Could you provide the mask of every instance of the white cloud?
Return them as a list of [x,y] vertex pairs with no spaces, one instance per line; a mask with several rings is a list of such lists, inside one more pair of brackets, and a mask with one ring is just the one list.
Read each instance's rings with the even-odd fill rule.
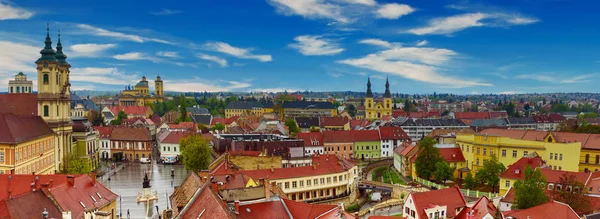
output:
[[450,88],[459,88],[475,86],[492,86],[491,84],[475,80],[471,80],[444,75],[440,73],[441,69],[441,65],[447,62],[458,53],[451,50],[433,48],[393,46],[383,51],[370,54],[361,58],[341,60],[337,62],[382,73],[396,75],[417,81],[446,86]]
[[183,12],[178,10],[163,9],[163,10],[156,12],[151,12],[151,14],[156,15],[168,15],[179,14]]
[[296,49],[304,55],[309,56],[334,55],[340,53],[345,50],[339,46],[334,40],[326,39],[321,36],[305,35],[301,35],[303,36],[298,36],[294,38],[297,42],[289,45],[289,47]]
[[158,53],[157,51],[155,55],[158,56],[170,58],[180,58],[179,54],[177,52],[169,51],[159,51]]
[[89,67],[84,68],[71,68],[70,81],[90,83],[94,83],[110,85],[126,85],[134,83],[139,79],[137,75],[126,73],[120,71],[116,68],[107,68]]
[[154,38],[145,37],[137,35],[118,32],[108,30],[100,28],[85,24],[79,24],[75,25],[80,29],[85,31],[81,33],[84,34],[99,36],[110,37],[115,39],[131,41],[141,43],[150,42],[154,42],[173,45],[176,44],[165,40]]
[[34,13],[25,9],[11,6],[7,4],[0,1],[0,20],[22,19],[27,19],[31,18],[34,14]]
[[35,63],[36,59],[40,57],[39,52],[42,48],[16,42],[8,41],[0,41],[0,61],[0,76],[5,75],[9,77],[13,77],[16,73],[21,72],[36,72],[36,67]]
[[224,59],[219,57],[205,54],[201,54],[197,57],[204,60],[206,60],[211,61],[216,63],[223,67],[227,67],[228,65],[227,60]]
[[492,27],[500,27],[532,24],[538,22],[538,19],[514,14],[498,13],[486,13],[479,12],[475,13],[469,13],[456,15],[447,17],[437,18],[430,20],[427,26],[411,29],[408,32],[418,35],[433,34],[448,34],[460,31],[468,28],[475,27],[489,26]]
[[373,6],[377,4],[375,1],[376,0],[338,0],[340,1],[352,4],[357,4],[369,6]]
[[204,48],[208,50],[219,52],[234,56],[239,58],[246,59],[254,59],[258,60],[262,62],[268,62],[272,61],[272,59],[271,55],[256,55],[251,53],[252,49],[247,49],[243,48],[235,47],[223,42],[209,42],[211,43],[206,43],[204,44]]
[[70,51],[69,54],[73,57],[97,57],[101,55],[104,51],[117,46],[116,44],[76,44],[69,47]]
[[591,82],[590,78],[596,77],[598,75],[594,74],[587,74],[575,76],[560,76],[553,74],[541,73],[539,74],[525,74],[516,76],[515,78],[520,79],[527,79],[534,80],[542,82],[554,83],[565,84],[582,83],[587,82]]
[[376,17],[380,18],[391,19],[397,19],[402,16],[407,15],[415,11],[415,9],[414,9],[408,5],[404,4],[390,3],[391,4],[386,4],[381,6],[377,11],[376,9]]
[[271,93],[275,93],[290,92],[294,92],[299,91],[298,89],[290,88],[253,88],[248,90],[246,91],[248,92],[258,92]]
[[415,45],[420,47],[423,46],[424,46],[428,44],[428,41],[427,40],[424,40],[420,41]]
[[213,80],[206,80],[195,77],[190,79],[182,80],[164,80],[165,91],[184,92],[197,92],[201,91],[214,92],[225,92],[235,90],[239,90],[253,86],[249,82],[231,81],[222,81],[218,83]]
[[389,42],[379,39],[369,38],[371,39],[364,39],[360,41],[359,42],[359,43],[364,44],[366,44],[378,46],[385,48],[390,48],[396,45],[396,46],[400,46],[400,44],[399,43],[395,44],[393,44]]
[[327,19],[336,21],[342,23],[348,23],[352,21],[350,19],[342,15],[342,8],[340,5],[328,3],[323,0],[266,0],[276,8],[278,13],[281,13],[288,16],[293,15],[299,15],[309,19]]
[[127,53],[115,55],[114,54],[113,58],[119,60],[131,61],[138,60],[148,60],[157,63],[161,62],[164,60],[154,57],[150,56],[144,53],[138,52],[129,52],[131,53]]

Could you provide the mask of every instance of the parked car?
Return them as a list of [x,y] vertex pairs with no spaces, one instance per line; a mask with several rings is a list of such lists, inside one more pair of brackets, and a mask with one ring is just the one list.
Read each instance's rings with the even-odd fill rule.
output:
[[149,158],[140,158],[140,163],[149,164],[151,161]]

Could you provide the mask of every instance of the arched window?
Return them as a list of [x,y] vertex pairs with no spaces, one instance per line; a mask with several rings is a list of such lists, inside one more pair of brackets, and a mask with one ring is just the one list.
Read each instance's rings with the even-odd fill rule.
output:
[[49,115],[49,107],[50,106],[46,105],[43,107],[44,111],[43,113],[44,117],[48,117]]
[[47,74],[43,74],[43,82],[44,84],[48,84],[49,82],[49,75]]
[[590,156],[591,155],[587,154],[585,156],[585,163],[589,163],[589,160]]

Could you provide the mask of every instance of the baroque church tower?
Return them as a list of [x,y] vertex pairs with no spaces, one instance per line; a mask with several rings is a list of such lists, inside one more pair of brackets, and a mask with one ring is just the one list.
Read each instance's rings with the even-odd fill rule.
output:
[[370,120],[379,119],[385,116],[392,116],[392,97],[391,93],[389,89],[389,82],[386,77],[386,83],[385,85],[386,89],[384,95],[383,101],[376,101],[372,92],[370,78],[368,78],[367,89],[364,102],[365,106],[365,118]]
[[71,101],[69,76],[70,72],[70,64],[66,61],[67,57],[62,50],[63,48],[60,39],[60,32],[58,35],[57,51],[52,48],[52,43],[49,32],[49,27],[47,27],[47,35],[45,41],[45,47],[40,51],[41,57],[35,62],[37,66],[37,79],[38,83],[37,88],[38,92],[37,96],[38,102],[38,115],[42,117],[53,131],[56,133],[54,144],[55,152],[55,165],[58,171],[65,168],[65,159],[72,150],[72,130],[70,106]]

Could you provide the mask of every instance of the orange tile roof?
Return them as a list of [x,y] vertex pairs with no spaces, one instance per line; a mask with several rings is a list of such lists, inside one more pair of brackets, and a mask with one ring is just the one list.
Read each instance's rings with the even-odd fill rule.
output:
[[100,138],[110,138],[110,136],[114,128],[115,127],[109,126],[95,126],[94,129],[98,130]]
[[456,148],[458,147],[454,148],[439,148],[439,150],[442,156],[446,161],[447,162],[463,162],[466,160],[465,159],[460,148]]
[[293,218],[304,219],[304,218],[309,219],[317,218],[319,216],[327,212],[338,208],[338,205],[316,204],[309,204],[301,202],[298,202],[286,199],[283,200]]
[[11,144],[16,144],[38,138],[47,136],[54,135],[54,132],[41,117],[37,116],[18,116],[11,113],[5,114],[0,114],[0,143]]
[[124,111],[126,114],[131,115],[136,115],[145,116],[148,111],[149,107],[147,106],[110,106],[109,109],[115,116],[116,117],[117,116],[119,111]]
[[523,157],[521,158],[516,162],[508,166],[508,167],[500,176],[501,178],[514,179],[523,179],[523,173],[526,167],[530,166],[534,169],[540,167],[545,163],[541,157],[537,156],[535,157]]
[[211,125],[217,125],[215,124],[220,123],[224,125],[229,125],[233,123],[234,122],[239,119],[239,116],[232,116],[234,117],[224,118],[213,118],[211,121]]
[[148,129],[143,127],[115,127],[111,135],[110,139],[113,140],[117,140],[138,141],[152,141],[150,133]]
[[510,216],[514,218],[542,219],[580,219],[580,218],[571,207],[563,203],[558,202],[554,201],[550,201],[550,202],[533,207],[524,210],[512,211],[509,213],[503,215],[506,217]]
[[379,131],[377,130],[352,130],[351,133],[354,142],[376,141],[380,141],[381,137],[380,139]]
[[168,124],[169,128],[174,129],[181,129],[196,130],[197,128],[197,126],[192,122],[180,122],[179,124],[175,124],[175,123]]
[[497,129],[493,128],[491,129],[486,129],[479,132],[477,133],[480,134],[485,134],[489,135],[502,136],[516,139],[520,139],[525,135],[527,131],[525,130],[502,129]]
[[186,131],[185,132],[181,131],[171,131],[167,136],[167,137],[161,140],[161,143],[174,144],[179,144],[180,140],[183,138],[187,137],[194,134],[194,132]]
[[407,146],[404,150],[401,151],[401,155],[404,156],[406,156],[418,146],[414,145],[410,144],[412,145]]
[[316,146],[314,145],[322,146],[324,142],[323,141],[323,134],[320,132],[305,132],[303,133],[298,133],[297,136],[298,139],[303,139],[304,141],[304,145],[307,146]]
[[515,189],[512,188],[514,187],[510,187],[506,194],[504,196],[501,200],[503,202],[510,203],[514,203],[515,198],[516,194],[515,193]]
[[224,219],[228,218],[232,219],[236,217],[230,214],[228,209],[226,209],[220,197],[212,190],[210,186],[210,182],[206,182],[195,194],[189,204],[184,208],[180,214],[181,218],[199,218],[201,214],[203,218],[213,218]]
[[489,216],[494,217],[496,213],[496,207],[495,207],[493,202],[489,200],[486,196],[482,196],[482,197],[478,199],[476,203],[471,207],[467,207],[461,210],[461,212],[453,219],[481,219],[485,217],[487,215],[491,215]]
[[490,117],[490,116],[489,112],[454,112],[455,118],[458,119],[489,119]]
[[239,205],[239,214],[236,216],[240,219],[247,219],[266,218],[289,219],[290,217],[287,211],[283,201],[267,201],[263,202],[255,203],[244,205]]
[[380,134],[381,136],[381,140],[401,140],[410,139],[410,137],[405,133],[403,129],[399,127],[385,126],[379,128]]
[[414,193],[410,194],[413,200],[415,207],[420,218],[427,218],[425,211],[428,207],[434,205],[443,206],[447,206],[447,216],[452,218],[456,216],[456,212],[455,209],[460,208],[466,207],[466,202],[459,188],[457,187],[445,188],[447,189],[434,190],[426,192]]
[[323,141],[326,143],[350,143],[354,142],[351,131],[324,131],[323,134]]
[[0,113],[12,113],[16,115],[23,116],[37,116],[38,114],[37,94],[29,93],[15,93],[11,94],[0,94]]
[[347,117],[320,117],[320,125],[324,127],[325,126],[343,126],[349,123],[349,121]]
[[547,168],[538,168],[540,169],[542,174],[545,178],[547,182],[552,183],[557,183],[560,181],[560,177],[561,177],[566,174],[575,176],[577,180],[585,185],[591,177],[591,173],[578,172],[574,172],[558,170],[554,170]]

